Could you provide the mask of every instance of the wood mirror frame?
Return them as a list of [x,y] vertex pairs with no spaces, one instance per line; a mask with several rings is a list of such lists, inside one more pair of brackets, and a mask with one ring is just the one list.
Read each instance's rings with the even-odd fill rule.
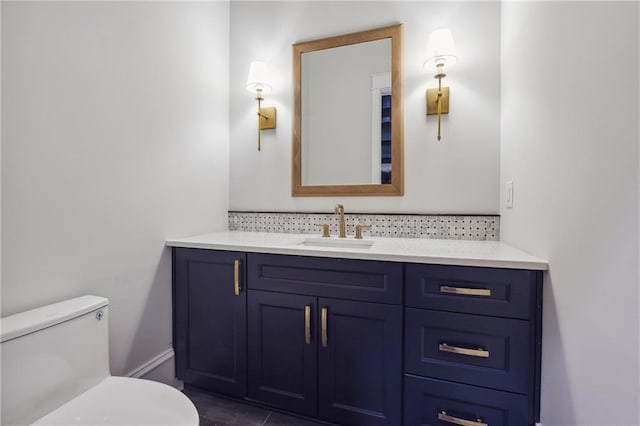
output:
[[[293,44],[294,113],[293,122],[292,170],[292,196],[399,196],[404,194],[404,176],[403,157],[404,153],[403,134],[403,121],[402,52],[403,46],[402,31],[402,24],[391,26],[310,41]],[[332,48],[379,40],[391,38],[391,80],[392,84],[391,115],[392,124],[391,129],[391,184],[302,185],[302,178],[302,54]]]

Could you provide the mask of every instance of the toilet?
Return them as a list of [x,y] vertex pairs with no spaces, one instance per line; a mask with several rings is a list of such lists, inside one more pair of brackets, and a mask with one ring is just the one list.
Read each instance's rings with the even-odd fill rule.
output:
[[199,422],[197,410],[191,401],[179,391],[165,384],[142,379],[110,376],[108,337],[109,302],[106,298],[94,296],[83,296],[9,316],[0,319],[1,405],[1,425],[148,425],[197,426]]

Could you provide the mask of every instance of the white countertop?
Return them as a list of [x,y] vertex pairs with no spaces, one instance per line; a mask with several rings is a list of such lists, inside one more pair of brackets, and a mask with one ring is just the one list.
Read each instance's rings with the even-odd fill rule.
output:
[[184,238],[167,240],[166,245],[173,247],[194,248],[265,253],[372,260],[469,266],[512,268],[517,269],[548,270],[548,262],[498,241],[439,240],[435,239],[400,238],[378,238],[372,237],[364,238],[375,242],[368,248],[320,247],[299,245],[307,238],[316,237],[316,235],[233,231],[223,231]]

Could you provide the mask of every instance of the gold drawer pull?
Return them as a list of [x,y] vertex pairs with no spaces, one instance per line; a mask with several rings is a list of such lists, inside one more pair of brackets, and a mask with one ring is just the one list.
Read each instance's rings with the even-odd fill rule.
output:
[[311,310],[311,306],[307,305],[305,308],[305,342],[308,346],[311,342],[311,332],[310,328]]
[[475,421],[468,420],[448,415],[445,411],[438,412],[438,420],[440,420],[452,424],[463,426],[489,426],[488,423],[485,423],[479,419]]
[[326,307],[323,307],[321,311],[321,341],[322,347],[326,348],[328,346],[327,327],[327,321],[328,311]]
[[234,294],[238,297],[240,293],[239,276],[240,260],[235,260],[234,263]]
[[459,287],[455,287],[443,285],[444,286],[440,286],[440,292],[442,293],[463,295],[480,296],[488,297],[491,296],[491,290],[489,289],[464,288]]
[[489,352],[481,348],[475,349],[470,349],[459,347],[449,345],[445,343],[441,343],[439,346],[439,350],[443,352],[453,353],[462,355],[478,357],[489,358]]

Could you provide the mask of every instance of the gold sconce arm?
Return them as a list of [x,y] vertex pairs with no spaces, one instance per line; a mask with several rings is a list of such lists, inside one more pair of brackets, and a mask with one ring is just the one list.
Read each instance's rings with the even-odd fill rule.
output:
[[261,131],[267,129],[276,129],[276,107],[261,107],[262,95],[258,90],[255,98],[258,102],[258,109],[257,113],[258,119],[258,151],[262,150],[261,149]]
[[442,114],[449,114],[449,87],[442,87],[442,78],[447,77],[443,70],[444,64],[442,63],[437,65],[437,71],[434,77],[438,79],[438,89],[427,89],[427,115],[438,115],[438,130],[437,139],[441,141],[441,118]]
[[437,100],[438,112],[437,110],[438,118],[438,132],[437,137],[438,141],[441,140],[441,125],[442,103],[442,77],[443,75],[441,66],[439,67],[441,72],[437,75],[438,81],[438,89]]

